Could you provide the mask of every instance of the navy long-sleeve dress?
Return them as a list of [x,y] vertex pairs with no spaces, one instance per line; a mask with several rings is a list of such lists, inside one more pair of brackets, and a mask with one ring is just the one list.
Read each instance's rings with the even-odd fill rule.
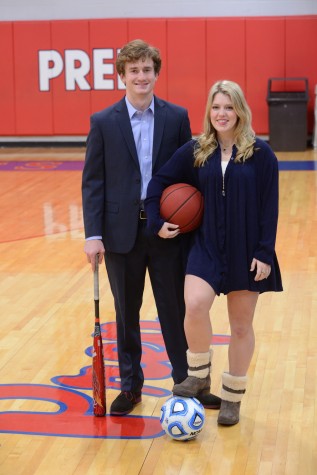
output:
[[[159,203],[162,192],[170,184],[183,182],[195,186],[202,192],[204,199],[204,210],[203,221],[199,229],[193,233],[187,264],[186,273],[197,276],[207,281],[217,294],[240,290],[247,290],[259,292],[274,291],[282,291],[281,275],[275,251],[275,245],[278,216],[278,166],[277,159],[268,144],[257,138],[255,143],[253,156],[243,163],[234,163],[236,151],[235,147],[223,178],[221,163],[221,152],[219,147],[202,167],[194,167],[194,152],[195,140],[190,141],[177,150],[173,156],[152,179],[149,185],[145,205],[148,218],[148,226],[157,234],[164,222],[159,213]],[[271,266],[271,272],[268,278],[260,281],[253,280],[257,271],[249,272],[253,257]]]

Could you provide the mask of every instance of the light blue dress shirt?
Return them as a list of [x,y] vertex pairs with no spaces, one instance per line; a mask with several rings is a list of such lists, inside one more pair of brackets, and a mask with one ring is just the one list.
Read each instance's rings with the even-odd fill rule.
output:
[[147,188],[152,175],[152,159],[153,143],[154,121],[154,97],[149,107],[144,111],[139,111],[133,107],[126,97],[125,99],[129,115],[139,162],[141,174],[141,200],[143,201],[146,197]]

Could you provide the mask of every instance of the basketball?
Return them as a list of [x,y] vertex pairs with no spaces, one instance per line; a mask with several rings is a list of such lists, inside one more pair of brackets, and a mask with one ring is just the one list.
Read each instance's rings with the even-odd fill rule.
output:
[[193,186],[185,183],[177,183],[166,188],[163,192],[160,202],[160,211],[161,217],[170,223],[178,225],[181,233],[186,233],[194,230],[201,224],[203,213],[203,197],[199,190]]

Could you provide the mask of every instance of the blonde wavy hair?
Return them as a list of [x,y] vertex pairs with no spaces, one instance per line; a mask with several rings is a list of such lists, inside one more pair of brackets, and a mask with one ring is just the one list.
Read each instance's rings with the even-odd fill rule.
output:
[[204,124],[203,133],[198,137],[194,152],[194,166],[199,167],[203,165],[214,152],[218,146],[217,132],[211,124],[210,113],[215,95],[220,93],[230,96],[234,110],[237,115],[237,121],[234,132],[234,140],[237,150],[235,162],[243,162],[252,156],[254,151],[255,135],[251,125],[252,116],[251,111],[247,103],[242,90],[238,84],[232,81],[226,80],[222,80],[216,82],[211,88],[208,96],[204,119]]

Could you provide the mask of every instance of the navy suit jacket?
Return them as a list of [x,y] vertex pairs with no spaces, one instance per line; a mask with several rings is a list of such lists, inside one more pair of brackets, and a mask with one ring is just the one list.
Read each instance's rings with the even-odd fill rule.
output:
[[[137,233],[140,207],[141,183],[141,176],[138,158],[125,98],[113,105],[91,116],[91,126],[87,141],[87,149],[82,181],[82,193],[85,237],[102,236],[106,251],[121,253],[128,253],[134,245]],[[191,132],[187,110],[181,107],[154,97],[154,127],[152,168],[153,174],[168,160],[179,147],[191,139]]]

